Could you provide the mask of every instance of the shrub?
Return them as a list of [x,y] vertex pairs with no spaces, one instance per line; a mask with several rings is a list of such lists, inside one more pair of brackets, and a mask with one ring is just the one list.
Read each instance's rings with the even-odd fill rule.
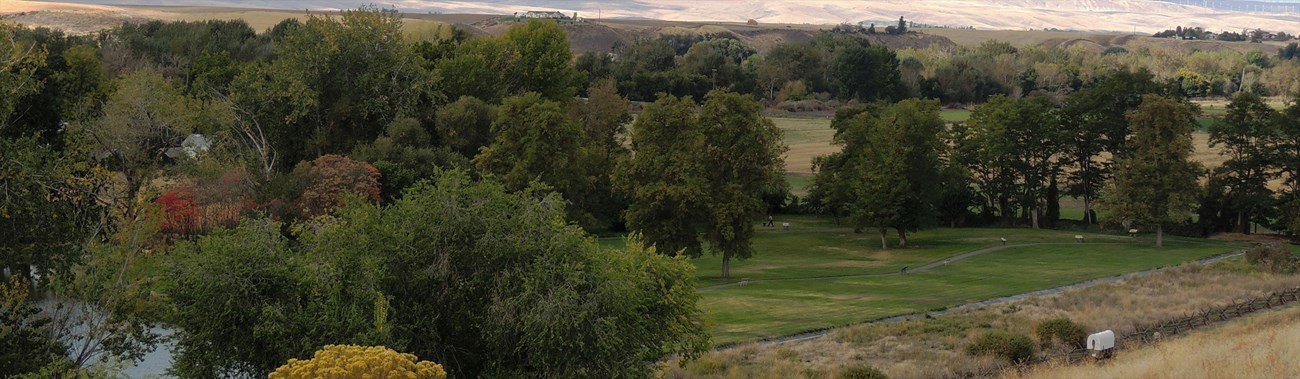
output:
[[862,365],[860,366],[853,366],[845,368],[839,375],[838,378],[843,379],[886,379],[889,377],[874,367]]
[[291,359],[269,375],[269,379],[327,378],[378,378],[395,377],[429,379],[444,379],[447,375],[442,366],[428,361],[419,361],[413,354],[403,354],[382,346],[328,345],[316,352],[310,360]]
[[1052,345],[1053,341],[1055,341],[1071,348],[1079,349],[1085,347],[1087,335],[1083,326],[1078,324],[1067,318],[1060,318],[1046,321],[1038,325],[1036,332],[1040,342],[1041,346],[1045,348]]
[[1251,264],[1273,273],[1281,273],[1288,274],[1300,271],[1300,258],[1290,253],[1288,247],[1280,243],[1266,243],[1264,244],[1259,244],[1247,250],[1245,254],[1247,262]]
[[992,331],[978,336],[973,343],[967,347],[967,352],[972,355],[990,355],[1004,358],[1013,363],[1022,363],[1031,359],[1034,353],[1034,346],[1032,340],[1027,336],[1021,334],[1003,331]]
[[342,204],[345,193],[357,193],[364,199],[374,202],[379,202],[381,191],[379,181],[380,175],[378,169],[366,162],[356,161],[346,157],[337,155],[324,155],[313,161],[302,164],[294,173],[305,186],[300,200],[305,215],[312,216],[327,213],[333,208]]

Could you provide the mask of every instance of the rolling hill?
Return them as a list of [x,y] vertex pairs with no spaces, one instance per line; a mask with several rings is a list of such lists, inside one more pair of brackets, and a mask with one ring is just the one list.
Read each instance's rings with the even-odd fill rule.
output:
[[[923,24],[1008,30],[1049,29],[1088,31],[1111,31],[1151,33],[1178,25],[1197,26],[1216,31],[1225,30],[1259,29],[1300,33],[1300,5],[1295,2],[1272,2],[1233,0],[1094,0],[1072,1],[1028,0],[875,0],[868,2],[856,0],[780,1],[741,0],[723,1],[662,0],[640,0],[613,2],[595,2],[587,0],[467,0],[454,2],[419,0],[388,0],[375,3],[410,13],[509,14],[530,10],[555,10],[570,14],[576,12],[582,17],[606,19],[615,18],[651,19],[673,21],[701,21],[744,22],[752,18],[761,23],[792,24],[829,24],[864,21],[882,23],[894,22],[900,16]],[[357,7],[358,2],[350,0],[292,0],[272,2],[245,0],[206,0],[184,2],[188,5],[212,7],[302,9],[328,10]],[[165,6],[178,2],[159,0],[70,0],[78,4]]]

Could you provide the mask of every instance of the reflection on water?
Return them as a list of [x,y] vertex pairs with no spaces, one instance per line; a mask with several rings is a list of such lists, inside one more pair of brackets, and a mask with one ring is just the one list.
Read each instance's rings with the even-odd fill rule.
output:
[[166,370],[170,368],[172,363],[172,351],[174,348],[174,343],[170,338],[173,333],[172,329],[160,327],[154,327],[150,331],[164,337],[163,340],[155,346],[154,350],[143,356],[142,360],[135,365],[126,369],[123,373],[127,378],[172,378],[174,377],[166,374]]
[[[89,329],[87,325],[102,321],[102,314],[91,305],[80,301],[65,301],[62,307],[56,306],[56,301],[48,297],[36,303],[38,307],[42,309],[55,320],[55,324],[60,324],[59,320],[64,320],[61,324],[65,325],[67,334],[62,336],[64,345],[74,347],[68,351],[70,359],[76,359],[75,355],[81,352],[76,347],[85,346]],[[128,378],[175,378],[165,373],[172,365],[172,352],[174,345],[170,338],[174,333],[173,329],[159,326],[151,327],[150,332],[162,337],[155,347],[142,357],[141,361],[123,370],[122,375]]]

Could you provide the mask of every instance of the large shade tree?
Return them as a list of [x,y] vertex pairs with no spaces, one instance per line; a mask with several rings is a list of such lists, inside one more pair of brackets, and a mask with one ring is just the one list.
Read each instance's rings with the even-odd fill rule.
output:
[[1239,92],[1228,105],[1223,119],[1210,128],[1210,147],[1223,147],[1222,153],[1229,159],[1211,173],[1211,185],[1222,187],[1224,195],[1222,212],[1231,220],[1231,232],[1250,233],[1250,223],[1266,221],[1273,206],[1273,192],[1268,186],[1268,182],[1276,175],[1275,164],[1278,140],[1278,120],[1280,114],[1269,106],[1257,95],[1247,92]]
[[1201,164],[1189,160],[1194,148],[1191,135],[1196,124],[1195,118],[1199,111],[1195,105],[1179,100],[1148,94],[1139,107],[1127,115],[1133,129],[1133,137],[1129,142],[1131,154],[1117,159],[1114,180],[1104,189],[1102,205],[1117,220],[1130,222],[1136,226],[1156,227],[1156,246],[1163,246],[1163,224],[1182,221],[1190,217],[1199,189],[1198,180],[1203,170]]
[[666,252],[698,256],[704,252],[702,242],[708,242],[711,251],[723,256],[722,278],[730,278],[729,266],[732,259],[745,259],[752,255],[753,222],[767,209],[761,197],[763,189],[783,181],[783,153],[787,150],[780,142],[781,134],[771,121],[761,115],[761,104],[748,96],[713,90],[697,115],[692,99],[664,96],[646,108],[633,125],[632,142],[633,156],[618,165],[612,183],[630,199],[626,219],[630,229],[644,233],[647,240]]
[[944,148],[942,136],[944,129],[937,102],[911,99],[883,107],[865,107],[840,113],[834,125],[836,129],[835,143],[842,146],[842,151],[817,158],[817,173],[812,191],[817,201],[833,211],[846,215],[857,229],[870,227],[880,230],[882,248],[888,248],[886,233],[888,229],[897,229],[900,247],[907,247],[907,232],[916,231],[935,222],[941,187],[941,168],[940,153]]

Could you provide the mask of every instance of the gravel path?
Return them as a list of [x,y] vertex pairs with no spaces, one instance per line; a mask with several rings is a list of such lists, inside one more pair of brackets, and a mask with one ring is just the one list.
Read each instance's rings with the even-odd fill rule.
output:
[[[864,322],[863,324],[884,324],[900,322],[930,316],[937,316],[960,310],[978,308],[1021,300],[1029,297],[1056,294],[1066,290],[1092,287],[1098,285],[1116,282],[1127,279],[1145,276],[1167,269],[1167,267],[1153,269],[1086,281],[1070,285],[1025,293],[956,306],[942,311],[924,312],[897,316]],[[998,246],[977,250],[951,257],[942,261],[928,264],[909,271],[909,273],[925,271],[944,264],[978,255],[1015,247],[1039,245],[1048,245],[1044,244],[1026,244]],[[832,327],[793,335],[756,341],[757,344],[776,344],[814,339],[828,334],[837,327]],[[1197,260],[1196,264],[1207,264],[1239,256],[1244,254],[1244,249]],[[739,345],[719,346],[716,351],[726,350]],[[775,279],[766,281],[819,279],[823,278],[800,278],[798,279]],[[891,274],[861,275],[855,276],[878,276],[899,275],[899,273]],[[727,285],[702,288],[701,290],[722,287]]]

